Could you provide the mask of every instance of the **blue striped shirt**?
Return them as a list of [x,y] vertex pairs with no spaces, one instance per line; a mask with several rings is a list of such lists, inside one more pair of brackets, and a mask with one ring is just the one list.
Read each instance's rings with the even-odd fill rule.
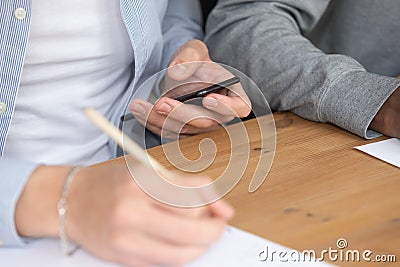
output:
[[[0,1],[0,26],[1,24],[0,33],[0,102],[5,110],[0,115],[0,155],[2,155],[8,130],[10,125],[14,108],[24,60],[28,38],[31,12],[30,11],[30,1],[26,0],[18,0],[14,1]],[[23,19],[19,19],[14,16],[14,13],[17,8],[23,8],[26,12],[26,17]]]
[[[122,17],[130,38],[134,52],[135,73],[133,81],[124,94],[125,103],[113,115],[112,120],[116,126],[135,89],[150,76],[166,66],[175,50],[189,39],[202,39],[201,20],[198,0],[120,0]],[[26,50],[28,43],[31,15],[31,0],[0,0],[0,154],[2,155],[13,114],[25,57]],[[0,245],[12,246],[25,244],[18,235],[15,226],[14,219],[15,205],[31,173],[41,163],[35,162],[34,158],[29,162],[3,156],[0,160]],[[115,152],[115,144],[110,141],[109,144]],[[162,16],[156,11],[161,9],[165,11]],[[20,13],[16,12],[18,8]]]

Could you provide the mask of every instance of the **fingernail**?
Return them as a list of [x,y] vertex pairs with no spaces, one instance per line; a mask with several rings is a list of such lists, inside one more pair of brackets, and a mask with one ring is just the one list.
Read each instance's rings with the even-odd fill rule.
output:
[[174,73],[180,76],[186,75],[185,74],[187,70],[187,67],[183,64],[178,64],[180,65],[175,65],[177,66],[173,67],[173,71],[176,72]]
[[203,104],[205,107],[214,108],[218,106],[218,101],[216,99],[212,98],[204,98],[203,103]]
[[234,207],[228,206],[226,210],[226,219],[229,220],[233,218],[235,213],[235,210],[232,208]]
[[163,103],[157,110],[159,113],[168,114],[171,112],[172,108],[171,106],[166,103]]
[[139,115],[145,115],[146,111],[144,107],[142,105],[138,104],[136,104],[131,111],[133,111],[131,112]]

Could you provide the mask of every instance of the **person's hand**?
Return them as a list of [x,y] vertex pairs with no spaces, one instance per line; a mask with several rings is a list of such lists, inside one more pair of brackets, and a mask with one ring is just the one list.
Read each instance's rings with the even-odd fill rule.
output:
[[[131,177],[125,165],[100,165],[81,170],[73,181],[68,198],[67,227],[67,234],[71,239],[96,256],[106,260],[130,266],[148,266],[157,265],[178,266],[188,263],[203,253],[214,242],[221,236],[227,220],[232,216],[233,211],[223,200],[205,207],[196,209],[184,209],[174,208],[157,202],[141,191]],[[137,173],[151,173],[145,167],[137,165]],[[205,178],[197,178],[195,184],[200,185],[210,182]],[[182,183],[193,187],[193,180],[185,178]]]
[[370,129],[374,130],[388,136],[400,138],[400,88],[398,88],[388,99],[381,108],[377,114],[374,118],[370,125]]
[[134,99],[130,105],[130,110],[136,118],[140,122],[153,132],[160,135],[163,130],[163,136],[172,139],[176,138],[180,133],[180,137],[184,137],[209,131],[220,127],[220,124],[231,121],[234,117],[247,117],[251,111],[251,106],[250,101],[240,84],[237,84],[230,87],[231,90],[224,89],[217,93],[212,93],[202,99],[202,106],[190,104],[184,104],[172,98],[192,92],[233,77],[231,73],[218,64],[211,61],[206,45],[202,42],[198,40],[191,40],[178,49],[171,61],[163,85],[165,95],[153,105],[141,99]]

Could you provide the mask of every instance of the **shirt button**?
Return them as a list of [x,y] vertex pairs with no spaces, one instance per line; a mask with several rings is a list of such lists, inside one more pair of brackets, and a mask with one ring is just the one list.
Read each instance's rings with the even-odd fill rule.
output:
[[8,106],[4,103],[0,102],[0,114],[4,113],[6,111],[7,107]]
[[27,13],[25,9],[23,8],[17,8],[16,10],[15,8],[14,14],[15,18],[19,20],[22,20],[26,18]]

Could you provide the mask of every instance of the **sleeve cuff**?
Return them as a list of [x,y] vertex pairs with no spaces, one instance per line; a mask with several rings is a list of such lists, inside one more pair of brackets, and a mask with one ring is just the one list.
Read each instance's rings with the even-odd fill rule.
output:
[[400,80],[398,79],[374,74],[363,71],[353,71],[345,73],[339,77],[332,83],[331,87],[327,89],[321,100],[319,110],[319,117],[321,121],[332,123],[337,125],[364,138],[371,139],[382,135],[368,128],[373,119],[382,106],[394,91],[400,87]]
[[31,174],[37,166],[37,164],[6,158],[2,158],[0,161],[0,173],[1,171],[0,180],[0,247],[5,246],[3,247],[21,246],[26,245],[22,238],[18,235],[15,224],[15,210],[16,204]]

